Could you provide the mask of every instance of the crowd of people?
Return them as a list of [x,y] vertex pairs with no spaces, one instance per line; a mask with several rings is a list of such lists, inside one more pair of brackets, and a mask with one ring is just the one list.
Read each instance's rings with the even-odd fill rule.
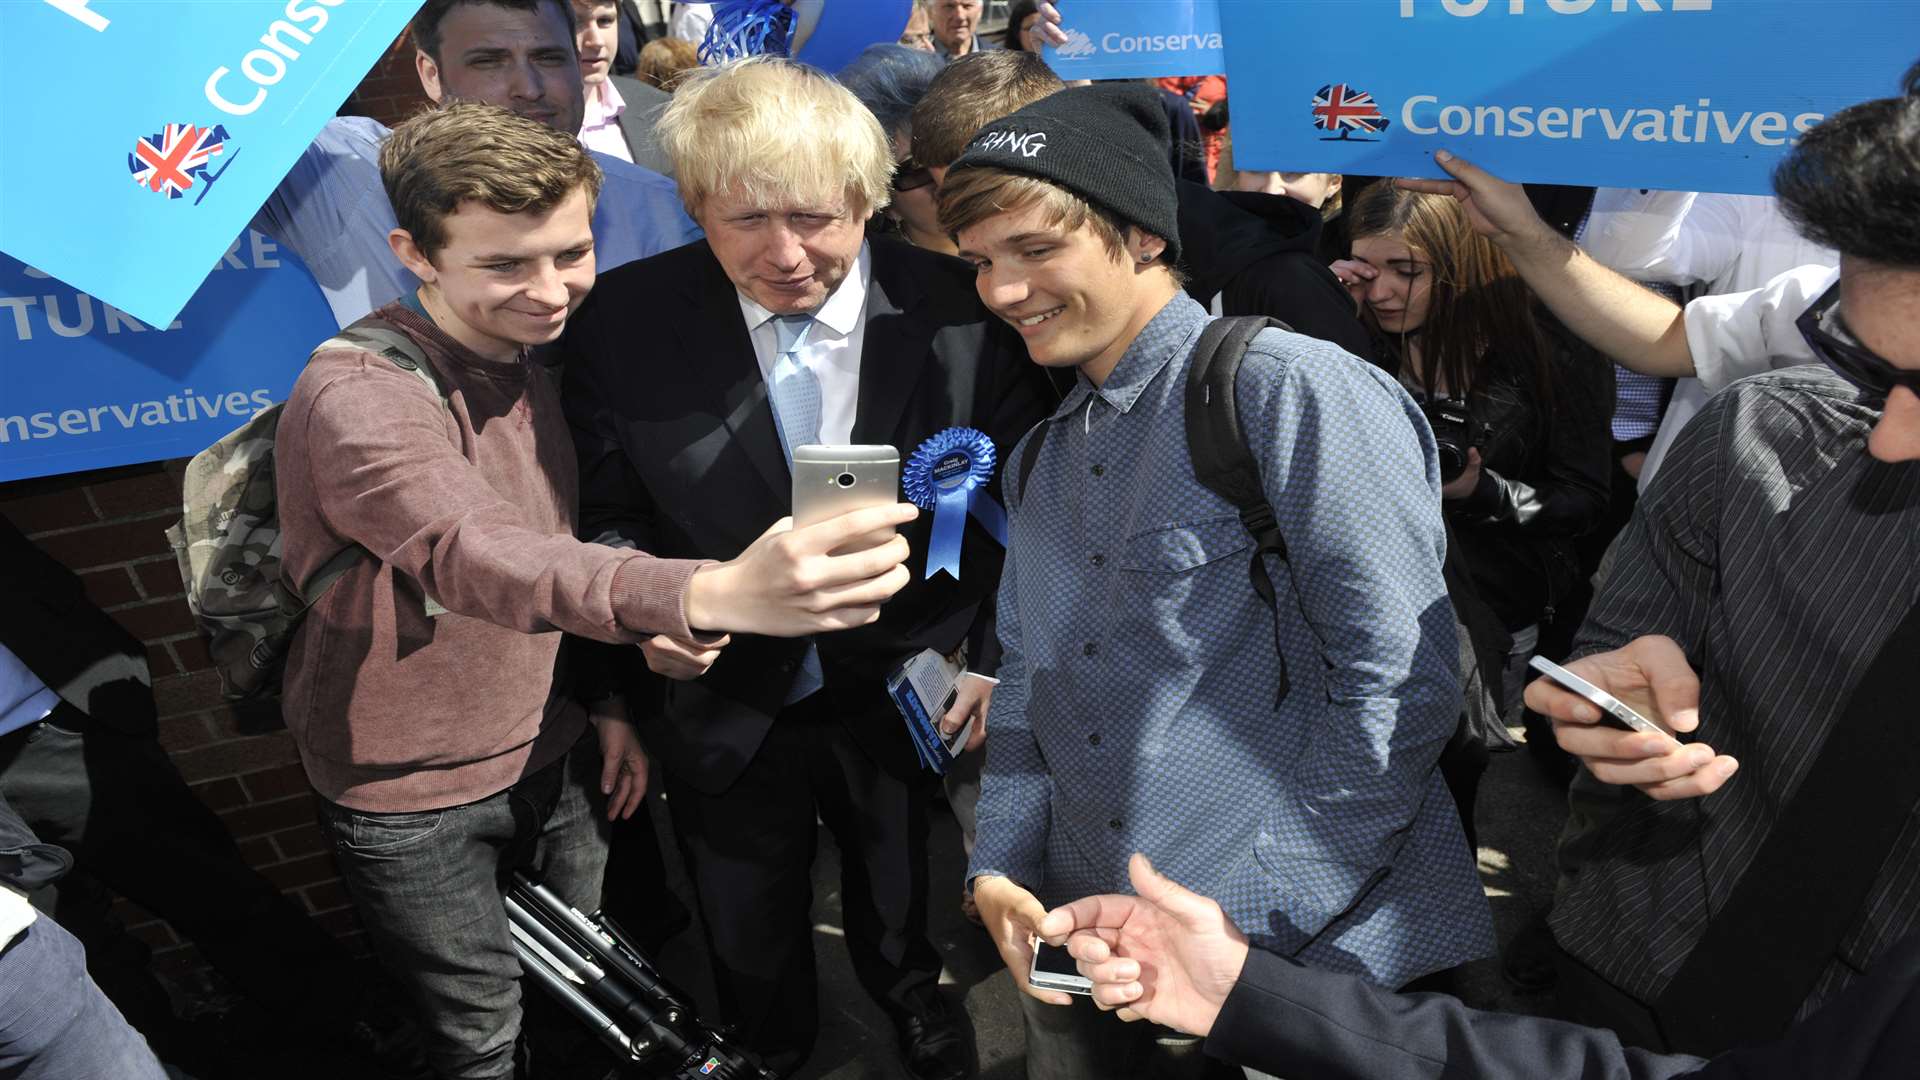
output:
[[[801,1072],[819,1034],[811,869],[823,826],[840,850],[844,942],[860,986],[895,1027],[894,1075],[960,1080],[976,1070],[972,1030],[942,988],[928,909],[958,903],[1002,956],[1019,996],[1031,1080],[1245,1076],[1909,1076],[1920,1057],[1920,841],[1904,683],[1920,624],[1920,64],[1892,97],[1856,104],[1809,130],[1778,167],[1773,198],[1627,190],[1529,191],[1442,151],[1443,181],[1236,170],[1223,78],[1064,84],[1038,50],[1061,37],[1053,4],[1018,0],[995,41],[978,0],[925,0],[838,73],[774,55],[701,63],[716,5],[600,0],[426,0],[409,31],[429,109],[390,129],[366,117],[331,120],[253,221],[311,268],[343,330],[305,364],[273,435],[282,585],[304,604],[278,696],[341,875],[388,983],[370,989],[336,947],[253,870],[159,749],[143,649],[83,598],[77,579],[0,521],[0,801],[0,1073],[55,1078],[193,1076],[197,1051],[148,973],[112,961],[100,883],[170,919],[273,1027],[327,1042],[316,1076],[563,1077],[568,1017],[537,1019],[500,895],[523,869],[582,912],[606,908],[655,944],[687,922],[662,887],[662,842],[686,865],[723,1023],[778,1076]],[[1556,992],[1558,1020],[1476,1011],[1457,999],[1460,966],[1497,953],[1475,856],[1479,777],[1524,726],[1531,751],[1571,780],[1551,917],[1507,949],[1508,977]],[[911,471],[960,453],[1003,523],[901,498],[796,527],[791,517],[798,447],[888,443]],[[930,649],[965,666],[935,724],[963,744],[943,776],[924,765],[887,685],[901,662]],[[928,871],[936,799],[951,805],[970,859],[958,896]],[[1611,726],[1595,702],[1528,669],[1549,658],[1665,729]],[[1040,943],[1067,946],[1090,993],[1029,984]],[[649,820],[648,791],[666,792],[670,835]]]

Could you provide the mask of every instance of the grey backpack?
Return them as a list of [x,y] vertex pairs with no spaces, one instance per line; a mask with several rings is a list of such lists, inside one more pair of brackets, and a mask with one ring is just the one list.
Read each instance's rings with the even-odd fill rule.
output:
[[[227,700],[241,700],[275,696],[292,638],[306,612],[336,580],[368,554],[364,548],[351,544],[330,558],[303,583],[283,580],[274,462],[275,436],[284,404],[274,404],[190,460],[182,487],[183,518],[165,531],[181,572],[189,606],[205,637]],[[446,397],[421,348],[397,326],[370,315],[351,325],[313,350],[357,349],[377,354],[424,381],[444,404]]]

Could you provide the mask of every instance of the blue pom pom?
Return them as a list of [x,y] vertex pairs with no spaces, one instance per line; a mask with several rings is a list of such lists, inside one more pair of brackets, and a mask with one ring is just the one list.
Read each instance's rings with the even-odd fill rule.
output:
[[789,56],[795,16],[793,9],[777,0],[722,0],[714,4],[714,19],[698,53],[702,64],[713,65],[759,55]]

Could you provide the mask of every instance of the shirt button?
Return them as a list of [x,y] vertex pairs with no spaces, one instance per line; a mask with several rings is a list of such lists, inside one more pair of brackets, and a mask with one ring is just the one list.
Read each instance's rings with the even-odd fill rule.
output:
[[1084,655],[1088,657],[1092,657],[1096,655],[1098,651],[1097,643],[1089,642],[1084,645],[1083,650]]
[[1093,566],[1097,568],[1103,566],[1106,560],[1105,554],[1097,553],[1091,556],[1091,562]]
[[1118,831],[1122,829],[1123,825],[1122,819],[1114,818],[1109,821],[1109,826],[1111,830]]
[[1089,735],[1088,740],[1089,744],[1096,747],[1101,744],[1102,738],[1099,733],[1093,733]]
[[1099,477],[1104,474],[1104,468],[1102,464],[1095,464],[1091,466],[1091,471],[1092,475]]

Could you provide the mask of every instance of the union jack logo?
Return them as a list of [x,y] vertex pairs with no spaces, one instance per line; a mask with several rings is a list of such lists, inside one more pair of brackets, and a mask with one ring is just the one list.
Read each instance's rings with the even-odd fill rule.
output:
[[[1314,95],[1312,111],[1315,127],[1330,132],[1337,132],[1337,137],[1321,141],[1348,141],[1353,134],[1378,134],[1389,128],[1390,120],[1382,114],[1371,94],[1355,90],[1346,83],[1324,86]],[[1376,141],[1363,139],[1356,141]]]
[[135,182],[151,191],[173,199],[181,198],[199,180],[210,184],[219,174],[208,175],[210,158],[224,153],[228,135],[223,126],[202,127],[189,124],[168,123],[162,132],[141,138],[128,156],[128,167]]

